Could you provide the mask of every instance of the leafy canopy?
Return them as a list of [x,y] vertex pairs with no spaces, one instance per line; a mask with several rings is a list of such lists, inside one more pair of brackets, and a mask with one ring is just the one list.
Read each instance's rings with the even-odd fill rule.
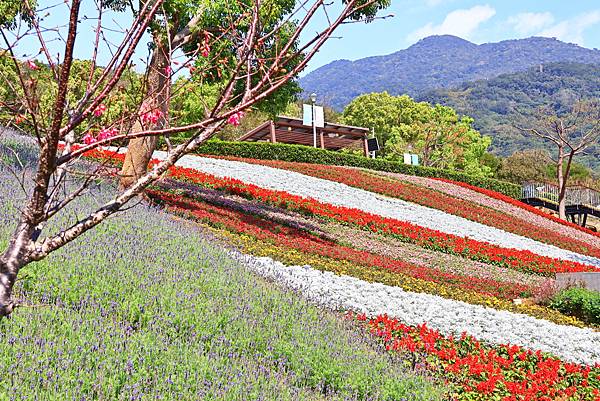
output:
[[491,143],[490,137],[483,137],[473,127],[473,119],[466,117],[459,117],[452,108],[439,105],[433,106],[425,102],[417,102],[408,96],[392,96],[386,92],[363,95],[356,98],[345,108],[342,118],[345,124],[374,128],[376,135],[383,146],[381,154],[386,158],[392,160],[402,160],[404,152],[420,153],[424,165],[434,167],[460,169],[474,175],[488,176],[492,170],[484,162],[484,156]]

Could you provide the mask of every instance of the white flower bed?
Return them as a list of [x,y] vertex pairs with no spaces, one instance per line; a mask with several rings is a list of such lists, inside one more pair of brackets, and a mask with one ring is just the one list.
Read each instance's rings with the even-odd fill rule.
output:
[[587,329],[559,325],[524,315],[469,304],[426,294],[407,292],[398,287],[393,287],[377,283],[371,283],[348,276],[339,276],[329,272],[322,272],[307,266],[286,266],[268,257],[256,257],[232,252],[233,257],[241,262],[251,270],[262,276],[273,280],[299,292],[311,301],[331,309],[351,310],[373,316],[386,313],[390,316],[395,317],[407,324],[414,325],[425,323],[445,335],[467,333],[478,339],[495,344],[514,344],[534,350],[539,350],[551,353],[567,361],[588,364],[600,363],[600,333]]
[[[593,265],[600,266],[600,259],[566,250],[462,218],[442,211],[387,197],[338,183],[308,176],[294,172],[241,162],[199,157],[189,155],[183,157],[176,165],[191,168],[221,177],[230,177],[265,188],[284,191],[292,194],[312,198],[327,203],[362,210],[366,212],[413,223],[425,227],[460,236],[491,243],[507,248],[526,250],[545,256]],[[154,158],[164,159],[166,152],[155,152]]]

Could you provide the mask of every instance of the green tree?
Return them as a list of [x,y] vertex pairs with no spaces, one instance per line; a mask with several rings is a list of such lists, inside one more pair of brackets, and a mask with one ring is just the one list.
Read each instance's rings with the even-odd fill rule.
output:
[[466,117],[459,117],[452,108],[439,105],[432,106],[425,102],[416,102],[408,96],[391,96],[386,92],[359,96],[346,107],[343,114],[343,123],[374,128],[379,141],[383,145],[381,155],[390,160],[402,160],[404,152],[415,152],[421,155],[423,165],[434,167],[459,169],[475,175],[488,176],[491,172],[491,168],[482,162],[491,141],[490,137],[483,137],[473,127],[473,119]]
[[0,0],[0,27],[5,28],[13,28],[19,19],[28,23],[31,21],[31,14],[28,10],[35,10],[37,2],[33,0]]
[[[157,13],[150,27],[152,54],[147,69],[144,101],[140,113],[159,110],[160,116],[150,129],[162,129],[172,123],[170,114],[173,89],[171,83],[171,69],[173,52],[178,49],[193,57],[194,67],[203,73],[196,75],[192,74],[192,80],[179,104],[182,108],[178,116],[182,120],[175,123],[200,121],[208,115],[218,97],[213,95],[221,92],[229,79],[228,72],[236,71],[238,40],[253,29],[253,22],[247,10],[255,6],[253,2],[246,0],[237,2],[198,0],[166,0],[161,12]],[[295,24],[284,19],[294,10],[295,0],[267,0],[261,3],[259,29],[263,36],[281,26],[276,36],[256,46],[255,62],[271,58],[287,43],[294,40]],[[126,157],[121,174],[122,187],[128,187],[140,176],[145,173],[149,161],[158,141],[157,136],[130,139]],[[297,83],[292,80],[275,93],[262,100],[254,107],[260,110],[280,110],[300,91]],[[302,59],[298,57],[294,61],[281,67],[280,75],[288,74]],[[247,83],[241,80],[236,82],[234,92],[240,97]],[[136,120],[132,128],[132,132],[140,132],[149,127]],[[260,74],[250,77],[253,84],[260,78]],[[290,54],[298,51],[295,43],[290,50]],[[232,35],[227,32],[233,29],[241,35]],[[241,16],[234,21],[232,15]]]
[[380,144],[384,144],[388,140],[394,129],[398,129],[403,123],[412,119],[411,114],[414,109],[415,102],[409,96],[393,96],[386,92],[372,93],[359,96],[346,106],[342,114],[341,122],[345,124],[370,128],[374,130]]
[[535,182],[544,182],[550,177],[548,169],[552,167],[552,162],[547,152],[543,150],[535,149],[534,150],[518,151],[503,160],[497,174],[497,178],[519,184],[530,181]]

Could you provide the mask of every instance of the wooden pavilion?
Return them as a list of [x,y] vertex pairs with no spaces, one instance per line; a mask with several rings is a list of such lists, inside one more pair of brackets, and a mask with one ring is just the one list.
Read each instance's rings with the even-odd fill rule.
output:
[[[303,125],[302,119],[280,116],[275,121],[271,120],[264,123],[239,138],[240,141],[266,141],[274,143],[278,142],[292,144],[297,144],[309,146],[313,146],[314,142],[312,126]],[[336,150],[354,145],[355,147],[359,142],[362,147],[366,156],[368,156],[367,140],[369,132],[369,128],[356,127],[329,123],[325,123],[323,128],[316,127],[317,135],[317,146],[323,149]]]

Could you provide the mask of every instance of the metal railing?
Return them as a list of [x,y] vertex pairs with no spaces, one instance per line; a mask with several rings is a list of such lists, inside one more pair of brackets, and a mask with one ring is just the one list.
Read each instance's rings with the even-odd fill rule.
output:
[[[583,205],[597,209],[600,209],[600,192],[590,188],[578,186],[568,187],[566,191],[566,205]],[[558,203],[559,189],[557,185],[537,182],[530,182],[524,184],[522,188],[522,198],[537,198],[556,203]]]

